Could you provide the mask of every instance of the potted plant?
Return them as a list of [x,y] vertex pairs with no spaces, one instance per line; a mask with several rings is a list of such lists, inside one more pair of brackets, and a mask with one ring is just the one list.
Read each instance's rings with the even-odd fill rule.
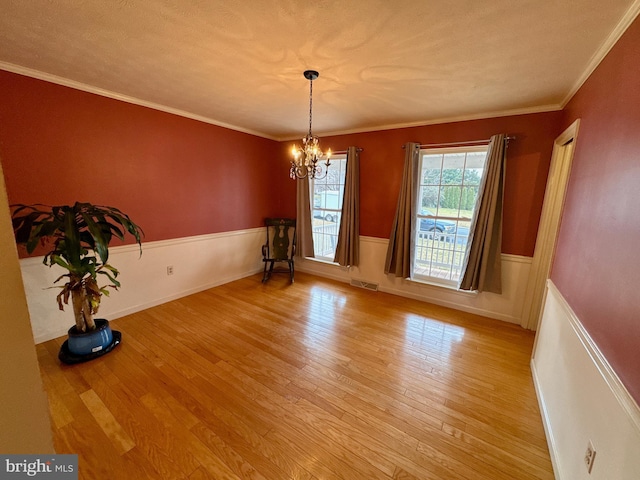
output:
[[[28,253],[33,253],[40,244],[45,250],[43,263],[51,268],[54,264],[62,267],[68,271],[53,282],[66,281],[56,298],[59,307],[62,311],[71,299],[76,324],[69,329],[69,337],[60,350],[59,359],[66,363],[76,363],[92,359],[111,351],[121,340],[120,332],[112,331],[106,319],[93,319],[98,310],[102,295],[109,295],[109,288],[117,290],[121,283],[117,279],[119,271],[108,263],[110,243],[114,236],[122,240],[127,233],[133,236],[141,249],[141,228],[117,208],[77,202],[73,205],[56,206],[34,205],[12,205],[12,223],[17,244],[25,246]],[[106,280],[107,284],[103,286],[98,285],[98,278]]]

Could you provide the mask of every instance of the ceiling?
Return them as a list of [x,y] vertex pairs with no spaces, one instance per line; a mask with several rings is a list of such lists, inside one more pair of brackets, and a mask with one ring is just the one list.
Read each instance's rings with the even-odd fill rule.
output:
[[637,0],[315,0],[0,0],[0,68],[25,74],[271,138],[286,139],[301,137],[308,129],[309,83],[301,73],[310,68],[320,71],[320,76],[313,84],[313,131],[317,134],[367,130],[558,109],[562,107],[640,10]]

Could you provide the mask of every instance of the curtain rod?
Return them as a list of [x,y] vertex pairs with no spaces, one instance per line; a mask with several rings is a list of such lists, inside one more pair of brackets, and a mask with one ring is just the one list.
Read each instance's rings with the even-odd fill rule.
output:
[[[332,155],[339,154],[345,154],[349,151],[347,150],[342,150],[338,151],[332,151],[331,153]],[[357,151],[360,152],[364,151],[364,149],[359,147],[356,147]]]
[[[459,142],[440,143],[426,144],[421,144],[417,146],[417,148],[434,147],[462,146],[471,146],[484,144],[488,144],[490,141],[490,139],[485,139],[483,140],[478,140]],[[505,141],[515,140],[517,138],[514,136],[506,136]],[[401,146],[404,150],[405,145]]]

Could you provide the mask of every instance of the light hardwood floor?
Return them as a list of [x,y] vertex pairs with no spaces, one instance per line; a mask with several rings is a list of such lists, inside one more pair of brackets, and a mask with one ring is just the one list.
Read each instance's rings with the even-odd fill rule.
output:
[[258,274],[110,322],[113,329],[122,331],[123,341],[112,353],[91,362],[73,366],[60,365],[56,356],[64,337],[36,346],[50,406],[57,452],[79,454],[80,479],[349,479],[383,479],[506,480],[553,479],[552,469],[529,367],[534,335],[517,326],[379,292],[372,292],[298,272],[292,286],[285,275],[276,275],[264,286]]

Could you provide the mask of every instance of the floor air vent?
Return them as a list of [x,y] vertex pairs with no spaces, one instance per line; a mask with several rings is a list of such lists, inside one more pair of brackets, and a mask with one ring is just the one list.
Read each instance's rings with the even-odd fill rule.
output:
[[350,285],[366,289],[373,291],[378,291],[378,284],[364,281],[361,280],[351,279]]

